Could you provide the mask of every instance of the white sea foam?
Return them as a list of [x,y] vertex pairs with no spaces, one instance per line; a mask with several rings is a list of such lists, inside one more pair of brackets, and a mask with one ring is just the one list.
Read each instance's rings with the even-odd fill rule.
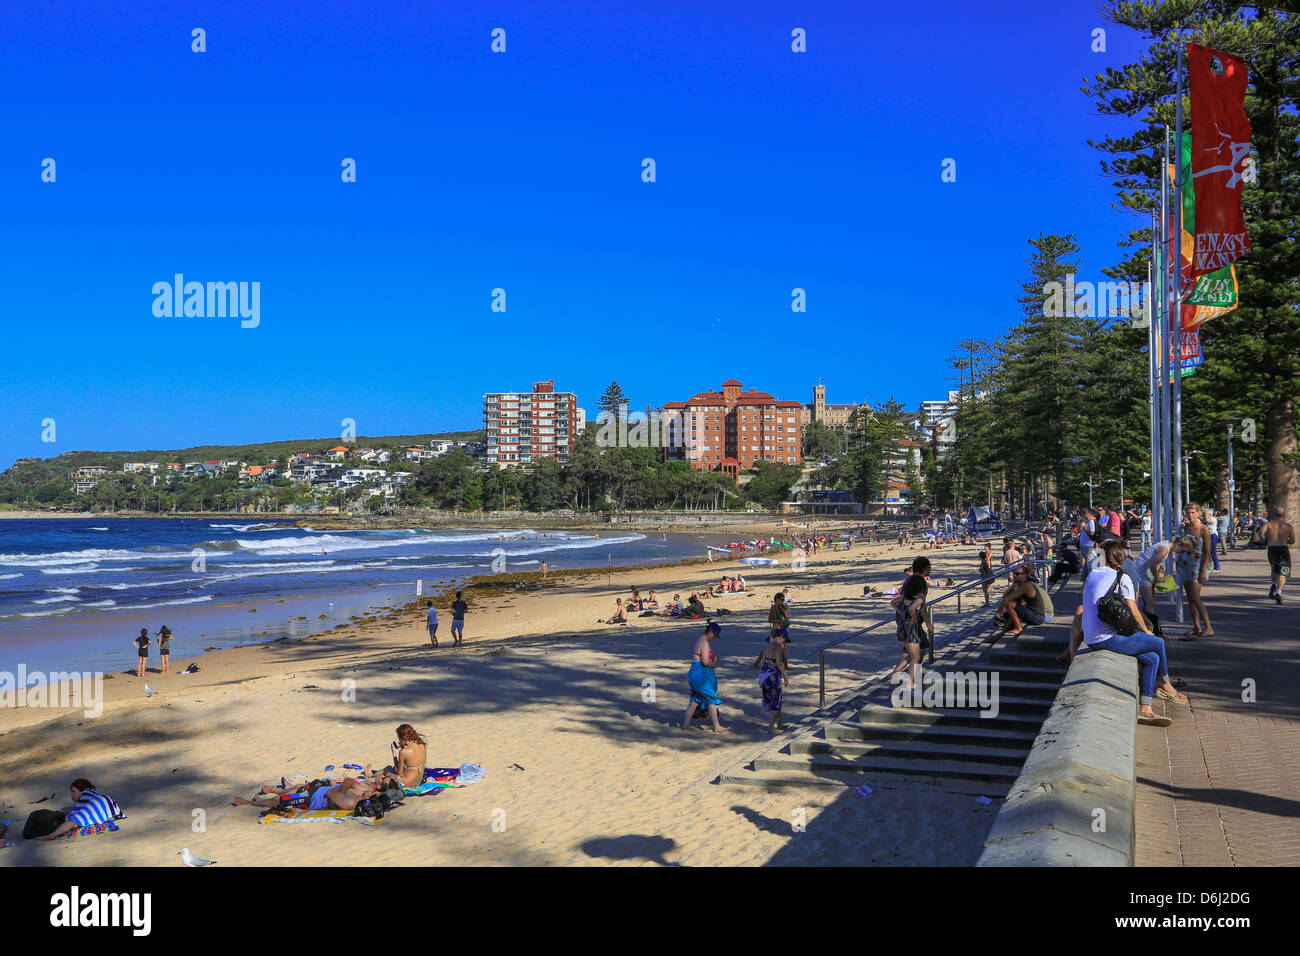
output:
[[149,556],[139,552],[117,549],[94,549],[89,549],[41,554],[0,554],[0,565],[27,567],[53,567],[66,565],[85,564],[101,561],[136,560]]
[[[577,540],[571,539],[557,543],[546,543],[536,547],[516,549],[505,548],[507,561],[514,557],[536,554],[542,554],[555,551],[582,549],[627,543],[644,539],[644,535],[635,534],[627,536],[611,538],[586,538]],[[475,557],[489,557],[494,556],[492,552],[476,552]]]
[[79,599],[71,595],[59,595],[54,597],[39,599],[33,599],[30,603],[38,605],[66,602],[77,602]]
[[[198,596],[200,597],[185,598],[138,605],[124,605],[118,606],[124,610],[149,609],[155,608],[175,606],[207,602],[212,600],[212,595]],[[93,606],[87,603],[86,607]]]

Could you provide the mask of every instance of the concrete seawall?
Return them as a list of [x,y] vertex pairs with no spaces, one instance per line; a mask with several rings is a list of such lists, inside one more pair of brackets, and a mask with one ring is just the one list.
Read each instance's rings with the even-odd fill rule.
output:
[[989,835],[977,866],[1132,866],[1134,859],[1134,832],[1138,669],[1136,658],[1105,651],[1090,651],[1076,656],[1016,782],[1012,786]]

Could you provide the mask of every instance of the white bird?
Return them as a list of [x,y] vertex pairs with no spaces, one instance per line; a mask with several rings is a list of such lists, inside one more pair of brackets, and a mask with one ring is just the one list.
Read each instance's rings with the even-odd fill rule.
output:
[[147,681],[144,686],[146,697],[156,696],[158,692],[148,686]]
[[201,867],[209,865],[215,862],[197,857],[191,854],[188,848],[184,848],[180,853],[184,865],[190,867]]

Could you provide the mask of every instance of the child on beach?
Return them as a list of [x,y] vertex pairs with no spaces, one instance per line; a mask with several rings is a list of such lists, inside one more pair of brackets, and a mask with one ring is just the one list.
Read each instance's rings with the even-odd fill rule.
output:
[[[991,543],[986,542],[980,556],[979,571],[980,578],[991,578],[993,574],[991,563]],[[982,586],[984,594],[984,607],[990,607],[990,596],[991,580],[985,580]]]
[[167,676],[169,672],[171,630],[164,624],[159,633],[158,649],[162,668],[162,676]]
[[136,676],[141,677],[146,676],[146,669],[148,654],[148,650],[150,643],[147,628],[142,628],[139,635],[134,641],[138,651],[138,663]]
[[431,642],[431,646],[438,647],[437,635],[438,621],[437,611],[432,600],[428,600],[426,605],[427,609],[427,626]]
[[769,641],[773,637],[778,629],[787,629],[787,636],[790,618],[785,605],[785,593],[776,593],[769,614]]
[[754,667],[760,670],[759,683],[763,709],[771,715],[768,729],[770,733],[779,733],[787,728],[782,722],[783,687],[788,684],[788,657],[786,640],[789,634],[784,628],[776,630],[755,661]]
[[695,644],[692,663],[688,675],[690,695],[681,727],[684,731],[690,728],[690,723],[698,708],[705,710],[711,722],[713,733],[724,733],[729,731],[720,725],[718,711],[722,701],[717,695],[716,656],[711,647],[711,641],[720,635],[720,625],[711,621],[706,624],[703,632]]

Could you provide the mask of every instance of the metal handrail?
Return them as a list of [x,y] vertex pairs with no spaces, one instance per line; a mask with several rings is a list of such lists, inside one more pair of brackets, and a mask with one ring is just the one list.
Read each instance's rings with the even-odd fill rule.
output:
[[[927,611],[932,606],[954,597],[958,598],[957,614],[961,613],[960,595],[971,589],[996,580],[1019,567],[1032,565],[1042,568],[1048,563],[1048,553],[1045,549],[1041,557],[1036,549],[1034,554],[1011,564],[1002,567],[996,574],[975,579],[962,584],[945,594],[926,602],[922,607],[922,611]],[[806,656],[818,655],[820,667],[819,690],[819,707],[825,708],[825,652],[829,649],[868,633],[886,624],[894,622],[894,618],[886,618],[839,639],[830,642],[810,652]],[[927,663],[932,665],[934,660],[934,641],[931,639]]]

